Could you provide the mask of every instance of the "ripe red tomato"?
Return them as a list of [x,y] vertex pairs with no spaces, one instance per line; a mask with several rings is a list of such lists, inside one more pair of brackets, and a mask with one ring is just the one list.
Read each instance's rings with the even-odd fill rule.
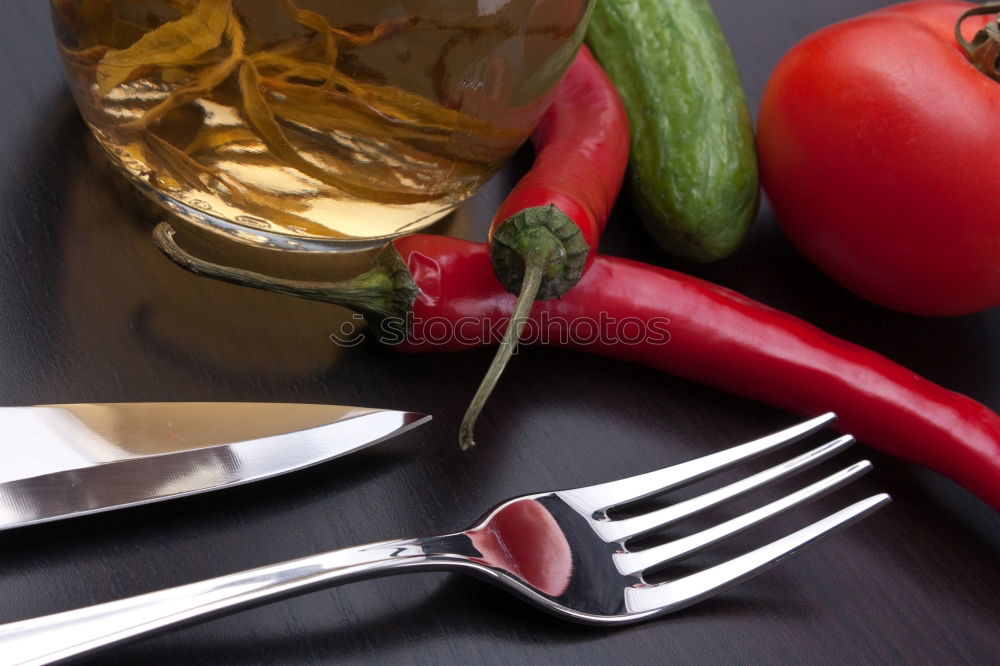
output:
[[[827,27],[797,44],[777,66],[763,96],[758,129],[762,180],[782,227],[797,247],[824,271],[858,295],[885,306],[917,314],[952,315],[973,312],[1000,304],[1000,84],[973,66],[953,35],[957,19],[974,3],[931,1],[903,3]],[[971,17],[961,30],[969,40],[992,17]]]

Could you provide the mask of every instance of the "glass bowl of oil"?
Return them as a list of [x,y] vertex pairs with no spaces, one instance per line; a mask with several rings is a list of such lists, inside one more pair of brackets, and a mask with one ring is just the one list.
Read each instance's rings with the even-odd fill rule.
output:
[[162,0],[51,0],[53,23],[67,78],[83,117],[114,164],[149,197],[183,220],[251,243],[289,250],[323,250],[376,244],[394,236],[423,229],[448,214],[492,176],[530,135],[581,43],[594,0]]

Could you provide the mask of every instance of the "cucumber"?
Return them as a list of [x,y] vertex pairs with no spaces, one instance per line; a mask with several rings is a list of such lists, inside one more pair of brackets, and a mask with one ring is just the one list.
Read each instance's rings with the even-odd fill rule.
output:
[[630,191],[636,208],[649,232],[666,252],[693,261],[712,261],[729,255],[740,245],[755,216],[759,200],[759,181],[752,123],[739,75],[730,49],[708,0],[595,0],[595,5],[586,41],[615,84],[628,111],[631,129]]

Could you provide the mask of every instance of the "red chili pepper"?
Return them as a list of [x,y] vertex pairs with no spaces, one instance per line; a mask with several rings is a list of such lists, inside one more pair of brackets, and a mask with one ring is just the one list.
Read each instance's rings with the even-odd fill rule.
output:
[[473,400],[460,428],[460,440],[465,449],[473,444],[473,426],[498,377],[509,360],[520,337],[525,316],[534,301],[561,297],[577,283],[594,259],[600,237],[622,185],[628,161],[630,137],[627,113],[616,89],[587,47],[582,46],[531,138],[537,153],[531,170],[524,175],[496,213],[490,231],[491,254],[495,275],[509,292],[521,294],[514,307],[511,326],[485,379]]
[[[629,260],[600,256],[577,286],[562,299],[535,303],[529,318],[547,343],[639,363],[807,415],[835,411],[843,428],[874,448],[924,465],[958,482],[1000,511],[1000,415],[972,399],[940,387],[876,353],[834,337],[801,320],[703,280]],[[379,324],[382,339],[406,351],[457,351],[498,342],[515,298],[503,290],[491,273],[488,246],[445,237],[419,235],[400,238],[387,245],[369,272],[345,283],[300,282],[284,280],[209,263],[187,254],[174,243],[170,228],[163,225],[154,234],[163,252],[190,271],[232,282],[338,304],[366,313]],[[594,325],[605,329],[595,336]]]
[[531,137],[536,153],[532,169],[523,176],[497,211],[490,230],[493,264],[499,280],[511,293],[521,293],[526,270],[536,266],[542,272],[536,299],[543,300],[560,297],[575,285],[592,262],[597,250],[599,240],[621,188],[628,161],[630,137],[627,114],[615,87],[586,46],[582,46],[572,65],[559,86],[553,101]]

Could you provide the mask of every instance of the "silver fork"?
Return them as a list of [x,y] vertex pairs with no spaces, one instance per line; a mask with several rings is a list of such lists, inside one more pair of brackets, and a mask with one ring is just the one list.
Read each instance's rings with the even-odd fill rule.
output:
[[836,417],[828,414],[748,443],[657,471],[599,485],[516,497],[499,505],[468,530],[430,538],[395,540],[342,549],[117,601],[0,626],[0,664],[49,664],[133,639],[325,587],[373,577],[419,570],[454,570],[476,575],[511,591],[546,610],[575,621],[600,625],[630,623],[678,610],[758,574],[828,534],[866,516],[890,500],[882,493],[855,503],[780,539],[711,567],[661,583],[646,583],[643,573],[688,556],[804,502],[840,487],[872,468],[865,460],[761,507],[692,534],[641,550],[628,549],[628,541],[826,460],[854,442],[846,435],[766,470],[686,500],[629,518],[609,518],[608,510],[671,490],[802,439],[828,426]]

